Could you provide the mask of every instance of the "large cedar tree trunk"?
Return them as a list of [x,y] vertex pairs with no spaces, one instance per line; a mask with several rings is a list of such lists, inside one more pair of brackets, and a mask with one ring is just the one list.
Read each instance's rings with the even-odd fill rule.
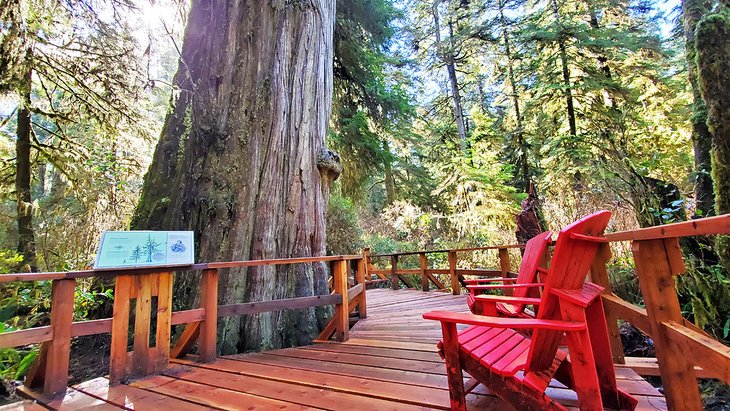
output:
[[[712,135],[712,175],[714,184],[715,202],[715,211],[719,214],[730,213],[730,1],[726,1],[720,8],[720,11],[703,19],[698,26],[696,34],[697,63],[702,94],[708,110],[707,124]],[[726,268],[730,271],[730,238],[726,236],[719,241],[718,254]]]
[[[181,60],[175,80],[179,91],[165,123],[132,225],[136,229],[175,229],[195,231],[197,261],[240,260],[325,255],[325,219],[330,183],[342,171],[338,156],[323,147],[331,108],[335,1],[321,0],[275,1],[257,0],[219,1],[193,0],[183,43]],[[228,318],[219,321],[219,352],[227,353],[308,343],[325,320],[325,309],[307,309]],[[325,264],[222,270],[219,282],[219,304],[226,304],[328,293]],[[197,302],[199,277],[189,274],[176,276],[174,302],[177,307]]]

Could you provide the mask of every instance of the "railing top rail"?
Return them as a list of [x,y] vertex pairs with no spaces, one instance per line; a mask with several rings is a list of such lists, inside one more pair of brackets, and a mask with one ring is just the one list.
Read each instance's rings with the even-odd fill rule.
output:
[[13,282],[73,279],[97,277],[112,277],[127,274],[137,275],[175,271],[199,271],[209,269],[217,269],[272,265],[282,265],[302,263],[323,262],[361,259],[362,255],[334,255],[336,256],[302,257],[224,262],[201,263],[190,265],[167,265],[148,267],[101,269],[63,272],[28,273],[22,273],[0,274],[0,284]]
[[613,242],[622,241],[627,241],[646,240],[707,235],[730,234],[730,214],[719,215],[721,216],[710,217],[640,229],[605,234],[605,236],[608,240]]
[[383,254],[374,254],[369,257],[383,257],[400,256],[413,255],[426,254],[437,253],[460,252],[472,251],[491,250],[500,249],[519,248],[523,248],[526,246],[523,244],[511,244],[509,245],[488,246],[480,247],[463,248],[451,249],[433,250],[429,250],[406,252]]
[[[605,238],[611,242],[645,240],[694,236],[701,235],[707,235],[730,234],[730,214],[723,215],[645,228],[604,234]],[[513,248],[524,248],[525,244],[512,244],[504,245],[451,249],[427,250],[370,255],[370,257],[382,257],[403,256],[423,254],[458,252]]]

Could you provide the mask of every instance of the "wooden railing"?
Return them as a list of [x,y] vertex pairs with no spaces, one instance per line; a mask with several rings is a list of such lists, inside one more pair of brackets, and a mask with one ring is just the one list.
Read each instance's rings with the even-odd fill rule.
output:
[[[39,355],[26,376],[25,385],[31,388],[41,388],[45,394],[64,393],[68,382],[69,361],[72,337],[111,332],[110,365],[109,378],[113,384],[129,377],[149,375],[165,369],[171,358],[179,358],[187,354],[197,340],[199,360],[205,362],[214,360],[216,356],[217,317],[232,316],[331,305],[335,307],[333,317],[319,338],[329,339],[333,335],[339,341],[347,341],[349,330],[349,315],[357,306],[360,318],[366,317],[365,266],[363,256],[326,256],[316,257],[205,263],[186,266],[164,266],[149,268],[43,273],[0,274],[0,283],[24,281],[52,281],[52,289],[49,325],[0,334],[0,348],[13,347],[41,343]],[[224,305],[218,305],[218,269],[325,262],[331,264],[333,290],[331,294]],[[115,279],[113,318],[73,322],[74,296],[78,278],[107,277]],[[175,271],[188,273],[194,271],[201,271],[199,308],[172,312],[172,284]],[[169,344],[172,325],[188,324],[173,347]],[[131,301],[136,300],[134,305],[133,350],[128,353]],[[151,326],[155,318],[155,346],[150,346]],[[157,297],[156,312],[152,313],[153,297]]]
[[684,259],[678,242],[681,237],[730,234],[730,214],[655,227],[607,234],[610,243],[630,242],[638,281],[645,307],[640,307],[623,300],[612,293],[606,265],[611,257],[610,244],[605,244],[597,255],[591,270],[591,280],[604,287],[603,301],[611,337],[611,348],[615,363],[625,363],[622,344],[618,329],[617,320],[625,320],[652,338],[655,346],[657,366],[668,405],[671,410],[702,410],[701,398],[696,378],[700,376],[707,378],[716,378],[730,385],[730,348],[714,339],[682,316],[674,277],[685,272]]
[[[450,288],[454,295],[460,294],[465,275],[492,277],[506,277],[516,275],[510,271],[511,264],[509,250],[524,248],[522,244],[466,248],[443,250],[434,250],[371,255],[368,249],[365,250],[365,256],[368,266],[368,273],[375,275],[380,278],[368,282],[382,282],[389,281],[393,290],[399,289],[401,282],[410,288],[418,288],[406,275],[420,275],[420,290],[429,291],[431,282],[439,291],[448,291],[447,286],[435,275],[448,275]],[[499,260],[499,269],[458,268],[458,254],[490,250],[497,250]],[[447,254],[448,269],[429,268],[429,261],[428,256],[432,254]],[[419,255],[419,269],[403,269],[397,267],[402,257]],[[384,269],[375,267],[374,260],[384,260],[389,260],[390,266]]]
[[[673,410],[699,410],[703,408],[696,378],[716,378],[730,385],[730,348],[713,338],[682,316],[674,278],[685,271],[684,260],[679,244],[679,238],[706,235],[730,235],[730,214],[642,229],[605,234],[609,242],[602,245],[591,268],[591,280],[604,288],[603,301],[610,335],[611,351],[615,363],[630,366],[643,375],[660,375],[668,406]],[[507,276],[510,265],[507,249],[523,247],[520,245],[510,245],[449,250],[440,250],[374,255],[365,254],[370,273],[378,275],[381,281],[391,281],[393,289],[398,289],[402,280],[409,288],[418,288],[413,284],[409,284],[404,274],[421,274],[421,290],[428,291],[430,280],[441,290],[446,288],[432,274],[449,274],[454,295],[460,293],[459,275]],[[611,243],[630,242],[637,276],[645,308],[637,306],[613,294],[608,275],[607,264],[611,258]],[[619,319],[628,322],[653,339],[657,358],[649,359],[624,358],[622,342],[618,327]],[[457,252],[464,252],[499,249],[500,270],[457,269]],[[448,253],[449,269],[428,269],[426,256],[431,253]],[[400,256],[419,255],[421,268],[406,270],[397,268]],[[390,267],[385,269],[374,268],[371,263],[374,258],[390,258]]]

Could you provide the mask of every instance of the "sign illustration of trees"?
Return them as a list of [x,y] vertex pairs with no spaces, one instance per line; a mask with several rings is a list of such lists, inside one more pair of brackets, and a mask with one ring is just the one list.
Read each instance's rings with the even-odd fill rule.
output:
[[145,244],[144,247],[144,251],[147,257],[146,258],[146,262],[150,263],[153,261],[152,258],[153,254],[162,251],[158,248],[161,244],[155,241],[151,238],[151,235],[148,235],[148,239]]
[[130,257],[136,264],[141,259],[143,254],[142,249],[138,244],[132,252]]

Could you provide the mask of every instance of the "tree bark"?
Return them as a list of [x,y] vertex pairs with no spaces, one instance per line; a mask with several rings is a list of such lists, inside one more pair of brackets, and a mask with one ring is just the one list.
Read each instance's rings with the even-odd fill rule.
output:
[[435,0],[432,7],[432,12],[434,20],[434,25],[436,41],[438,50],[441,60],[445,63],[448,73],[450,89],[452,94],[453,105],[453,109],[461,151],[466,155],[467,149],[467,145],[466,130],[457,75],[456,74],[456,66],[453,51],[453,31],[450,23],[450,35],[449,37],[450,45],[449,49],[445,49],[442,44],[440,21],[438,7],[441,0]]
[[[26,59],[25,72],[18,89],[22,101],[17,111],[16,150],[16,174],[15,185],[17,209],[18,241],[18,253],[23,256],[23,263],[32,271],[37,270],[34,230],[33,232],[32,212],[31,181],[32,176],[31,169],[31,99],[32,67]],[[31,59],[29,50],[27,59]]]
[[392,164],[393,162],[393,158],[390,151],[389,144],[387,140],[383,140],[383,150],[386,154],[387,157],[384,163],[384,180],[386,192],[386,205],[390,205],[394,203],[395,199],[395,181]]
[[15,90],[18,83],[24,82],[25,74],[24,62],[25,62],[27,46],[24,31],[25,24],[20,0],[4,0],[0,8],[0,25],[3,29],[0,33],[0,93]]
[[[708,109],[707,124],[712,135],[712,175],[714,184],[715,202],[715,211],[719,214],[730,213],[730,4],[721,6],[720,11],[706,17],[698,24],[696,35],[697,65],[701,92]],[[718,254],[726,268],[730,271],[730,238],[724,235],[718,242]]]
[[[331,182],[343,171],[338,156],[323,146],[331,108],[335,1],[305,0],[290,2],[251,1],[213,2],[195,0],[192,4],[184,38],[181,59],[175,80],[179,93],[165,123],[132,224],[133,228],[194,230],[198,261],[258,259],[325,255],[325,218]],[[271,266],[221,271],[219,279],[219,303],[224,304],[322,294],[327,294],[327,270],[324,264],[303,264],[291,266]],[[327,309],[311,309],[226,318],[219,323],[219,352],[227,353],[309,343],[323,324]],[[198,277],[178,275],[174,291],[176,304],[191,306],[197,298]]]
[[712,143],[712,136],[707,125],[707,108],[701,94],[698,78],[697,62],[696,61],[697,55],[695,41],[695,33],[699,22],[711,7],[711,2],[704,0],[682,0],[683,28],[685,39],[685,50],[688,72],[688,77],[692,91],[692,132],[691,136],[694,150],[694,191],[697,210],[701,211],[703,216],[713,215],[714,211],[714,203],[713,182],[711,173],[712,167],[711,153]]

